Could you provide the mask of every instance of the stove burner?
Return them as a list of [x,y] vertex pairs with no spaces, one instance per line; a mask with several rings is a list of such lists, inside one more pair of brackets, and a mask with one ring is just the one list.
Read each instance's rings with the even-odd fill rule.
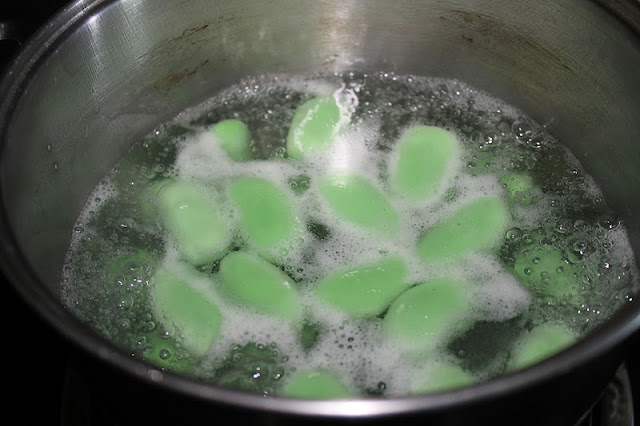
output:
[[622,364],[618,369],[616,374],[599,399],[594,405],[575,426],[634,426],[634,412],[633,399],[630,376],[626,364]]

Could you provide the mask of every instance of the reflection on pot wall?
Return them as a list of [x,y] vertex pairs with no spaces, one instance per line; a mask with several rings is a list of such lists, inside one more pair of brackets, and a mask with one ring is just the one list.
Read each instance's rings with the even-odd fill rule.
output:
[[183,4],[139,0],[116,2],[83,2],[61,33],[49,32],[39,45],[28,45],[24,55],[43,55],[32,66],[22,87],[4,87],[11,102],[2,103],[0,127],[5,145],[2,162],[2,189],[9,220],[28,259],[42,280],[56,293],[70,230],[91,189],[135,141],[162,122],[244,76],[268,72],[334,71],[347,70],[363,71],[386,70],[400,73],[454,77],[488,91],[528,112],[568,146],[602,186],[609,203],[621,213],[630,229],[632,242],[637,248],[639,180],[636,170],[640,154],[637,140],[640,136],[640,91],[634,84],[640,63],[636,35],[594,3],[562,1],[526,4],[508,1],[434,2],[339,1],[299,2],[276,1],[258,3],[193,1]]

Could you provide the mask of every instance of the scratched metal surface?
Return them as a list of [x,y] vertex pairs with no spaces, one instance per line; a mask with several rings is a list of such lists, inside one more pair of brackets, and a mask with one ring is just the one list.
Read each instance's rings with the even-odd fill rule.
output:
[[[640,178],[635,170],[640,162],[640,86],[635,84],[640,66],[640,49],[634,28],[638,14],[623,14],[625,25],[594,2],[562,0],[540,2],[505,0],[387,0],[244,1],[80,0],[70,4],[31,41],[0,89],[0,138],[3,144],[0,177],[8,219],[16,232],[17,240],[29,263],[54,296],[48,303],[54,305],[59,277],[72,226],[91,189],[129,147],[157,125],[245,75],[269,72],[342,71],[387,71],[458,78],[498,96],[530,113],[568,145],[600,184],[609,200],[627,219],[638,254]],[[361,400],[360,405],[332,405],[326,409],[377,412],[390,408]],[[412,407],[410,400],[392,408],[401,411]],[[608,6],[616,6],[613,1],[601,1]],[[113,356],[108,350],[101,357]]]

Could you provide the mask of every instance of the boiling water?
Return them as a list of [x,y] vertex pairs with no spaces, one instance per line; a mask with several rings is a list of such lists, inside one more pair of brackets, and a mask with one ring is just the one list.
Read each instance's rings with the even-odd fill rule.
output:
[[[519,111],[460,82],[381,73],[375,75],[347,74],[308,77],[268,76],[240,82],[204,104],[183,113],[139,143],[97,187],[76,224],[63,275],[63,301],[75,313],[136,358],[147,359],[162,368],[224,385],[276,396],[290,373],[310,368],[333,371],[354,394],[392,396],[411,393],[435,364],[450,363],[460,366],[478,382],[506,372],[518,340],[538,323],[559,322],[578,335],[585,334],[628,300],[638,277],[624,228],[605,204],[596,186],[566,149],[555,142],[540,125]],[[298,239],[280,249],[271,261],[296,282],[305,314],[301,325],[262,315],[217,293],[218,263],[194,267],[179,262],[176,248],[155,215],[151,187],[167,178],[190,181],[211,188],[231,229],[238,214],[224,198],[225,188],[239,175],[266,178],[288,191],[303,229]],[[447,274],[469,285],[464,289],[471,309],[445,340],[417,356],[404,354],[380,332],[384,314],[369,320],[355,319],[317,302],[313,292],[316,282],[331,273],[378,259],[382,253],[394,253],[408,265],[408,282],[421,283]],[[510,224],[495,253],[471,253],[455,263],[425,265],[414,252],[418,239],[427,229],[450,216],[460,205],[481,195],[500,197],[509,206]],[[463,151],[445,175],[439,195],[416,205],[392,193],[387,180],[395,154],[394,147],[404,130],[417,123],[447,128],[456,133]],[[179,276],[221,308],[223,322],[221,333],[204,357],[193,357],[156,317],[150,307],[150,281],[159,265],[173,262]],[[387,195],[401,217],[399,232],[384,236],[355,229],[338,220],[319,200],[316,183],[327,172],[346,169],[365,176]],[[286,137],[295,108],[313,96],[340,93],[348,125],[328,151],[297,162],[287,158]],[[227,118],[236,118],[246,123],[251,133],[252,162],[233,162],[206,129]],[[529,176],[534,184],[527,192],[528,202],[510,202],[503,178],[514,172]],[[570,276],[572,295],[558,297],[543,290],[545,285],[553,285],[556,275]],[[535,269],[548,253],[558,255],[551,271]],[[242,235],[234,235],[229,250],[243,249]],[[522,285],[527,275],[538,285]]]

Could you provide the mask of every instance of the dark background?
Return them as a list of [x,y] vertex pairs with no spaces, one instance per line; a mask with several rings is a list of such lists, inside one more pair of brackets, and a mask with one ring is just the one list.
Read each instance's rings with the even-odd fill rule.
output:
[[[21,299],[13,287],[0,275],[0,318],[2,349],[0,353],[0,378],[6,393],[3,399],[4,415],[18,420],[21,425],[59,425],[63,419],[80,415],[75,412],[69,413],[69,395],[67,391],[71,367],[77,357],[77,350],[42,319]],[[32,33],[68,2],[67,0],[0,0],[0,39],[7,38],[12,40],[0,40],[0,71]],[[636,338],[630,348],[626,362],[631,376],[637,420],[640,416],[640,338]]]

